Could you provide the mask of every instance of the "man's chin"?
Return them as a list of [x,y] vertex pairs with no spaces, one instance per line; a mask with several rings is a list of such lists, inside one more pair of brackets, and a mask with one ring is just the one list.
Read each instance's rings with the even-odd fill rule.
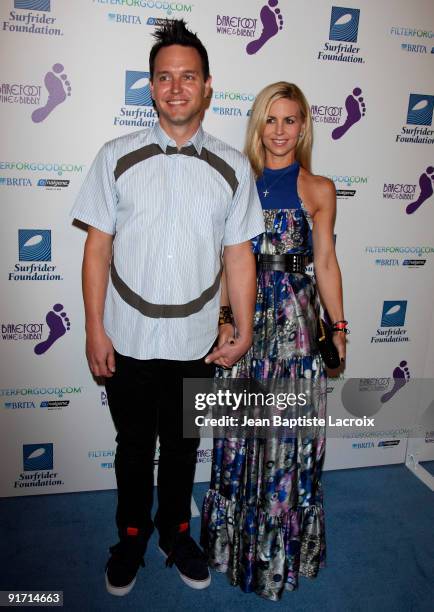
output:
[[167,122],[173,125],[178,126],[186,125],[187,124],[194,120],[198,113],[188,113],[176,112],[174,113],[161,113],[161,114]]

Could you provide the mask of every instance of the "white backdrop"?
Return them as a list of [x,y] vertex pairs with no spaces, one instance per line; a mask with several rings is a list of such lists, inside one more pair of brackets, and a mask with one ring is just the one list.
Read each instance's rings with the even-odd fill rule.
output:
[[[315,125],[314,172],[332,177],[338,190],[337,251],[343,274],[346,316],[351,326],[346,377],[364,378],[359,387],[376,394],[390,391],[399,379],[433,378],[434,367],[433,338],[434,195],[433,107],[434,103],[434,8],[432,0],[365,0],[345,6],[325,0],[199,0],[193,3],[143,0],[2,0],[0,8],[0,37],[2,50],[0,176],[3,217],[0,280],[2,298],[0,347],[2,362],[0,389],[0,495],[5,496],[112,488],[115,484],[113,468],[114,435],[103,388],[96,385],[89,372],[84,353],[84,323],[80,281],[80,269],[85,232],[71,225],[68,213],[93,158],[103,142],[152,124],[156,115],[150,105],[147,73],[151,34],[159,20],[183,17],[208,47],[215,91],[203,125],[208,131],[242,150],[249,109],[260,88],[280,79],[296,82],[304,91],[312,107]],[[393,430],[378,438],[328,439],[327,469],[403,462],[407,437]],[[347,413],[342,401],[344,381],[329,381],[329,414]],[[198,454],[197,480],[208,480],[211,452],[205,442]],[[423,393],[418,402],[409,396],[409,410],[424,412],[433,398]],[[424,458],[434,457],[434,432],[425,432]],[[251,46],[262,34],[261,15],[266,24],[266,43],[256,49]],[[405,398],[406,381],[392,399]],[[422,202],[415,212],[406,213],[407,204]]]

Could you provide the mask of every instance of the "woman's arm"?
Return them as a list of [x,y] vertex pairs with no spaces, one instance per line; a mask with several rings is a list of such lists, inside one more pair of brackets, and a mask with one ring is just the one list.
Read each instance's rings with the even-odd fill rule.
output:
[[[333,234],[336,215],[336,195],[334,183],[325,177],[310,176],[305,179],[307,188],[306,192],[307,202],[312,212],[313,226],[312,233],[314,253],[314,265],[318,291],[322,302],[333,324],[344,319],[342,286],[341,274],[336,255]],[[346,337],[344,332],[335,332],[332,339],[338,350],[341,360],[345,358]]]

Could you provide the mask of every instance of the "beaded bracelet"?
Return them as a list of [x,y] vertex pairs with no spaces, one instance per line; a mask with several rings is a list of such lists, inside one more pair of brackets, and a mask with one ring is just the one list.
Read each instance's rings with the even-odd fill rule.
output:
[[233,324],[233,320],[232,311],[230,306],[221,306],[220,308],[218,324],[220,326],[226,324]]

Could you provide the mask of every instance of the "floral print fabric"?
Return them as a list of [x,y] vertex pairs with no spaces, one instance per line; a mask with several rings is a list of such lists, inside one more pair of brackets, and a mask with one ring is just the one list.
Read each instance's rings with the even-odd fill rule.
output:
[[[287,438],[227,438],[215,440],[210,488],[203,503],[201,543],[208,555],[211,567],[228,574],[231,584],[238,585],[246,592],[252,591],[270,600],[278,600],[285,589],[296,589],[299,575],[314,577],[325,560],[324,514],[321,481],[325,442],[323,429],[305,437],[300,430]],[[275,271],[259,271],[254,322],[254,340],[252,348],[230,371],[218,369],[217,377],[268,379],[286,379],[289,385],[302,380],[310,398],[309,413],[324,418],[326,405],[326,374],[315,343],[319,304],[313,276]],[[252,240],[254,253],[299,253],[311,256],[309,215],[300,204],[300,208],[279,210],[264,210],[266,233]]]

